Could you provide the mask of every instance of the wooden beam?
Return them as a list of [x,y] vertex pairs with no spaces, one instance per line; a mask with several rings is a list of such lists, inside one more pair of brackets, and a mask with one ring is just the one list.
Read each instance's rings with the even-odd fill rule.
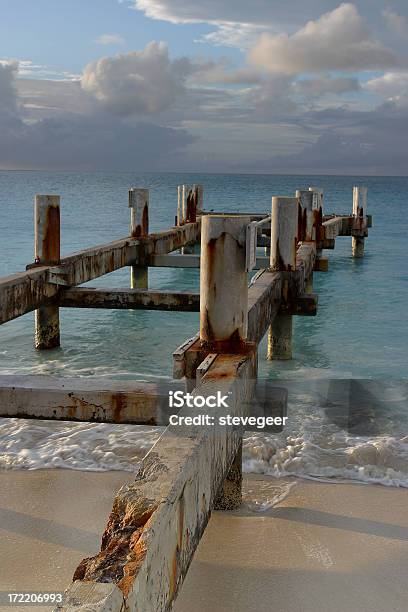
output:
[[136,239],[131,237],[83,250],[62,258],[58,267],[41,266],[37,264],[30,264],[25,272],[16,274],[0,279],[0,324],[4,323],[38,308],[57,295],[60,286],[73,286],[82,284],[126,266],[135,265],[141,258],[140,252],[163,254],[168,253],[198,239],[200,235],[200,223],[196,222],[155,234],[150,234],[147,238]]
[[[144,424],[166,424],[168,410],[167,389],[160,388],[156,383],[111,380],[104,378],[84,378],[76,379],[56,378],[49,376],[0,376],[0,417],[16,417],[58,420],[123,423]],[[166,397],[160,401],[159,396],[164,393]]]
[[132,289],[120,289],[78,288],[77,287],[61,290],[57,302],[60,307],[77,308],[134,309],[172,311],[199,312],[200,306],[200,294],[188,292],[154,291],[147,291]]
[[[188,254],[184,255],[178,254],[167,254],[163,255],[154,255],[149,257],[149,266],[156,267],[190,268],[200,268],[200,255],[196,254]],[[264,269],[269,267],[269,257],[263,256],[258,256],[256,260],[255,270]]]
[[[102,539],[101,551],[93,557],[85,559],[80,563],[73,578],[88,590],[90,584],[110,583],[121,589],[127,610],[163,612],[170,610],[210,516],[212,508],[238,451],[241,434],[231,425],[219,425],[220,408],[206,408],[206,413],[217,425],[208,427],[173,425],[169,427],[143,460],[134,483],[124,485],[118,493]],[[228,414],[238,416],[247,414],[254,389],[254,358],[234,355],[219,355],[203,378],[200,386],[192,394],[206,397],[219,392],[228,398]],[[78,608],[85,603],[80,597],[81,589],[76,582],[68,592],[68,603],[74,589]],[[197,417],[197,409],[185,407],[178,417]],[[111,603],[110,612],[120,612],[123,601],[119,598]],[[60,606],[61,612],[71,610],[69,604]]]

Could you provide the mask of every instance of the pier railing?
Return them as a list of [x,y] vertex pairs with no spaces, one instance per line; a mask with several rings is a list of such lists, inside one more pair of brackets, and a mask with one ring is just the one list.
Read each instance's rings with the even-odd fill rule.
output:
[[[352,256],[362,258],[371,220],[366,211],[367,189],[354,187],[352,215],[324,215],[322,190],[314,188],[298,190],[294,197],[272,197],[272,208],[264,213],[211,213],[204,211],[202,186],[182,186],[178,191],[176,225],[163,232],[149,234],[149,190],[130,189],[131,235],[115,242],[94,247],[60,258],[60,196],[37,196],[35,204],[35,260],[26,271],[0,279],[0,324],[35,310],[35,345],[40,351],[60,346],[59,308],[110,308],[200,312],[200,325],[196,336],[184,342],[173,354],[173,377],[186,380],[186,388],[193,398],[205,399],[218,393],[228,398],[228,415],[247,416],[256,383],[259,342],[268,333],[268,360],[292,359],[292,317],[316,315],[318,298],[313,292],[313,272],[328,271],[328,261],[322,254],[324,249],[334,249],[336,236],[352,236]],[[186,405],[178,414],[180,425],[169,425],[141,463],[133,484],[123,486],[116,496],[98,554],[79,563],[62,609],[68,611],[76,609],[151,612],[170,610],[213,509],[235,509],[241,502],[242,429],[218,421],[219,407],[206,407],[206,414],[217,426],[198,427],[189,425],[201,410]],[[153,424],[163,422],[157,400],[158,386],[151,383],[25,376],[0,376],[0,416],[124,423]],[[148,269],[153,266],[200,267],[200,293],[148,290]],[[131,268],[131,288],[103,289],[77,286],[125,266]],[[282,412],[284,403],[279,397],[275,409]],[[200,244],[200,254],[194,254],[194,244]],[[249,282],[249,271],[259,269]]]

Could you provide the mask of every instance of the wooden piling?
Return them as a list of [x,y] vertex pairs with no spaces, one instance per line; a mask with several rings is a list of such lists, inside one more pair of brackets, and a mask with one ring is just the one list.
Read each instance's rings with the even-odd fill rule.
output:
[[202,345],[216,352],[231,352],[244,345],[247,337],[248,317],[248,282],[246,268],[246,229],[249,222],[249,217],[235,217],[223,215],[205,215],[202,220],[201,246],[200,301],[200,338]]
[[[287,197],[272,197],[271,244],[270,266],[273,271],[288,272],[296,270],[296,253],[298,229],[298,199]],[[279,313],[275,317],[269,330],[268,337],[268,348],[267,359],[272,360],[288,360],[292,358],[292,315]],[[283,277],[282,288],[282,300],[285,301],[289,298],[288,293],[288,280]]]
[[[42,195],[35,196],[35,263],[42,265],[57,265],[60,261],[60,196]],[[60,344],[59,313],[59,307],[53,305],[47,306],[43,305],[35,311],[35,346],[38,350],[57,348]]]
[[[131,236],[137,238],[143,238],[149,234],[149,189],[139,188],[133,188],[129,190],[129,207],[131,210],[131,219],[130,226]],[[131,289],[148,289],[148,265],[131,265]]]
[[298,234],[300,239],[308,242],[316,240],[316,230],[314,224],[313,206],[314,196],[310,190],[297,190],[296,193],[302,212],[302,217],[301,215],[303,226],[299,230]]
[[357,220],[357,224],[361,227],[354,233],[361,235],[352,235],[352,256],[356,258],[362,258],[364,255],[364,244],[365,240],[364,233],[366,220],[367,198],[367,187],[361,186],[355,186],[353,189],[353,217]]
[[[231,353],[242,350],[246,345],[248,330],[248,277],[246,269],[246,231],[250,221],[249,217],[230,217],[222,215],[209,215],[202,219],[201,247],[200,302],[200,337],[201,345],[213,351]],[[214,507],[220,510],[231,510],[239,507],[242,500],[242,436],[236,455],[220,488]]]

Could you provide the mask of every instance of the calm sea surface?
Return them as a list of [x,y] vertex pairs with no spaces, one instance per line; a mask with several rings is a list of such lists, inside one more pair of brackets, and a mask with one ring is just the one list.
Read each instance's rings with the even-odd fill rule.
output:
[[[352,207],[352,186],[363,184],[368,187],[368,212],[373,215],[373,226],[366,244],[366,257],[360,261],[351,259],[351,239],[338,237],[335,251],[326,251],[330,260],[330,272],[315,275],[315,290],[319,295],[318,316],[295,319],[293,362],[267,363],[265,342],[260,347],[260,376],[267,378],[287,378],[299,380],[330,378],[379,378],[395,386],[397,401],[406,399],[405,385],[397,381],[407,378],[408,317],[407,312],[408,282],[407,259],[408,213],[407,205],[408,178],[347,176],[199,175],[117,173],[11,172],[0,171],[0,276],[24,270],[26,264],[33,261],[33,203],[35,193],[61,194],[62,251],[64,255],[76,250],[126,236],[129,228],[128,189],[133,186],[151,188],[150,221],[151,232],[173,225],[177,202],[177,184],[203,183],[205,209],[263,212],[270,210],[272,195],[293,195],[295,190],[313,185],[324,188],[324,212],[349,213]],[[171,351],[198,330],[198,313],[166,313],[135,311],[61,310],[62,347],[49,352],[37,352],[33,347],[33,313],[0,327],[0,373],[49,374],[63,376],[107,376],[123,378],[171,377]],[[59,466],[95,469],[95,461],[84,456],[74,465],[67,452],[62,456],[55,450],[66,432],[89,439],[97,435],[100,451],[105,458],[104,431],[120,437],[110,446],[123,445],[119,426],[48,424],[9,420],[1,425],[9,443],[0,442],[0,465],[7,467],[30,467]],[[307,475],[367,478],[356,470],[349,476],[343,465],[339,472],[320,469],[322,456],[313,459],[313,468],[309,464],[311,449],[307,445],[314,436],[305,429],[304,418],[277,445],[284,452],[291,448],[288,456],[277,463],[276,443],[261,436],[252,436],[247,444],[247,464],[251,470],[280,474],[294,471]],[[181,290],[199,288],[199,270],[150,269],[150,288]],[[408,460],[405,465],[386,465],[376,481],[408,481]],[[129,287],[129,271],[124,269],[92,282],[91,286]],[[408,445],[400,420],[396,416],[395,428],[385,434],[387,446],[391,438],[404,446],[398,453],[405,458]],[[119,463],[107,461],[107,468],[126,466],[123,456],[112,451]],[[377,448],[373,438],[353,442]],[[341,450],[355,448],[348,438],[342,441]],[[145,434],[134,434],[144,447],[147,438]],[[51,428],[58,442],[50,440]],[[314,412],[308,405],[307,418]],[[383,459],[374,461],[376,470]],[[386,477],[386,468],[395,471]]]

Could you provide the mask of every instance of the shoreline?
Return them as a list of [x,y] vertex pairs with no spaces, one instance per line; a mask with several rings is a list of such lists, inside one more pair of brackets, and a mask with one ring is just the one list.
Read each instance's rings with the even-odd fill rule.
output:
[[[300,609],[304,612],[330,607],[331,612],[405,611],[406,582],[403,570],[408,561],[408,517],[406,512],[408,493],[406,489],[359,483],[324,483],[292,477],[285,479],[245,474],[243,487],[244,501],[241,509],[231,512],[213,512],[174,607],[175,612],[242,612],[252,609],[262,612],[273,609],[285,612]],[[63,590],[69,586],[73,572],[82,559],[99,551],[100,540],[116,492],[122,484],[133,481],[134,474],[127,472],[82,472],[75,470],[0,470],[0,556],[3,560],[0,575],[0,590]],[[275,505],[260,512],[272,499],[278,500]],[[35,610],[50,610],[50,607],[35,606]]]

